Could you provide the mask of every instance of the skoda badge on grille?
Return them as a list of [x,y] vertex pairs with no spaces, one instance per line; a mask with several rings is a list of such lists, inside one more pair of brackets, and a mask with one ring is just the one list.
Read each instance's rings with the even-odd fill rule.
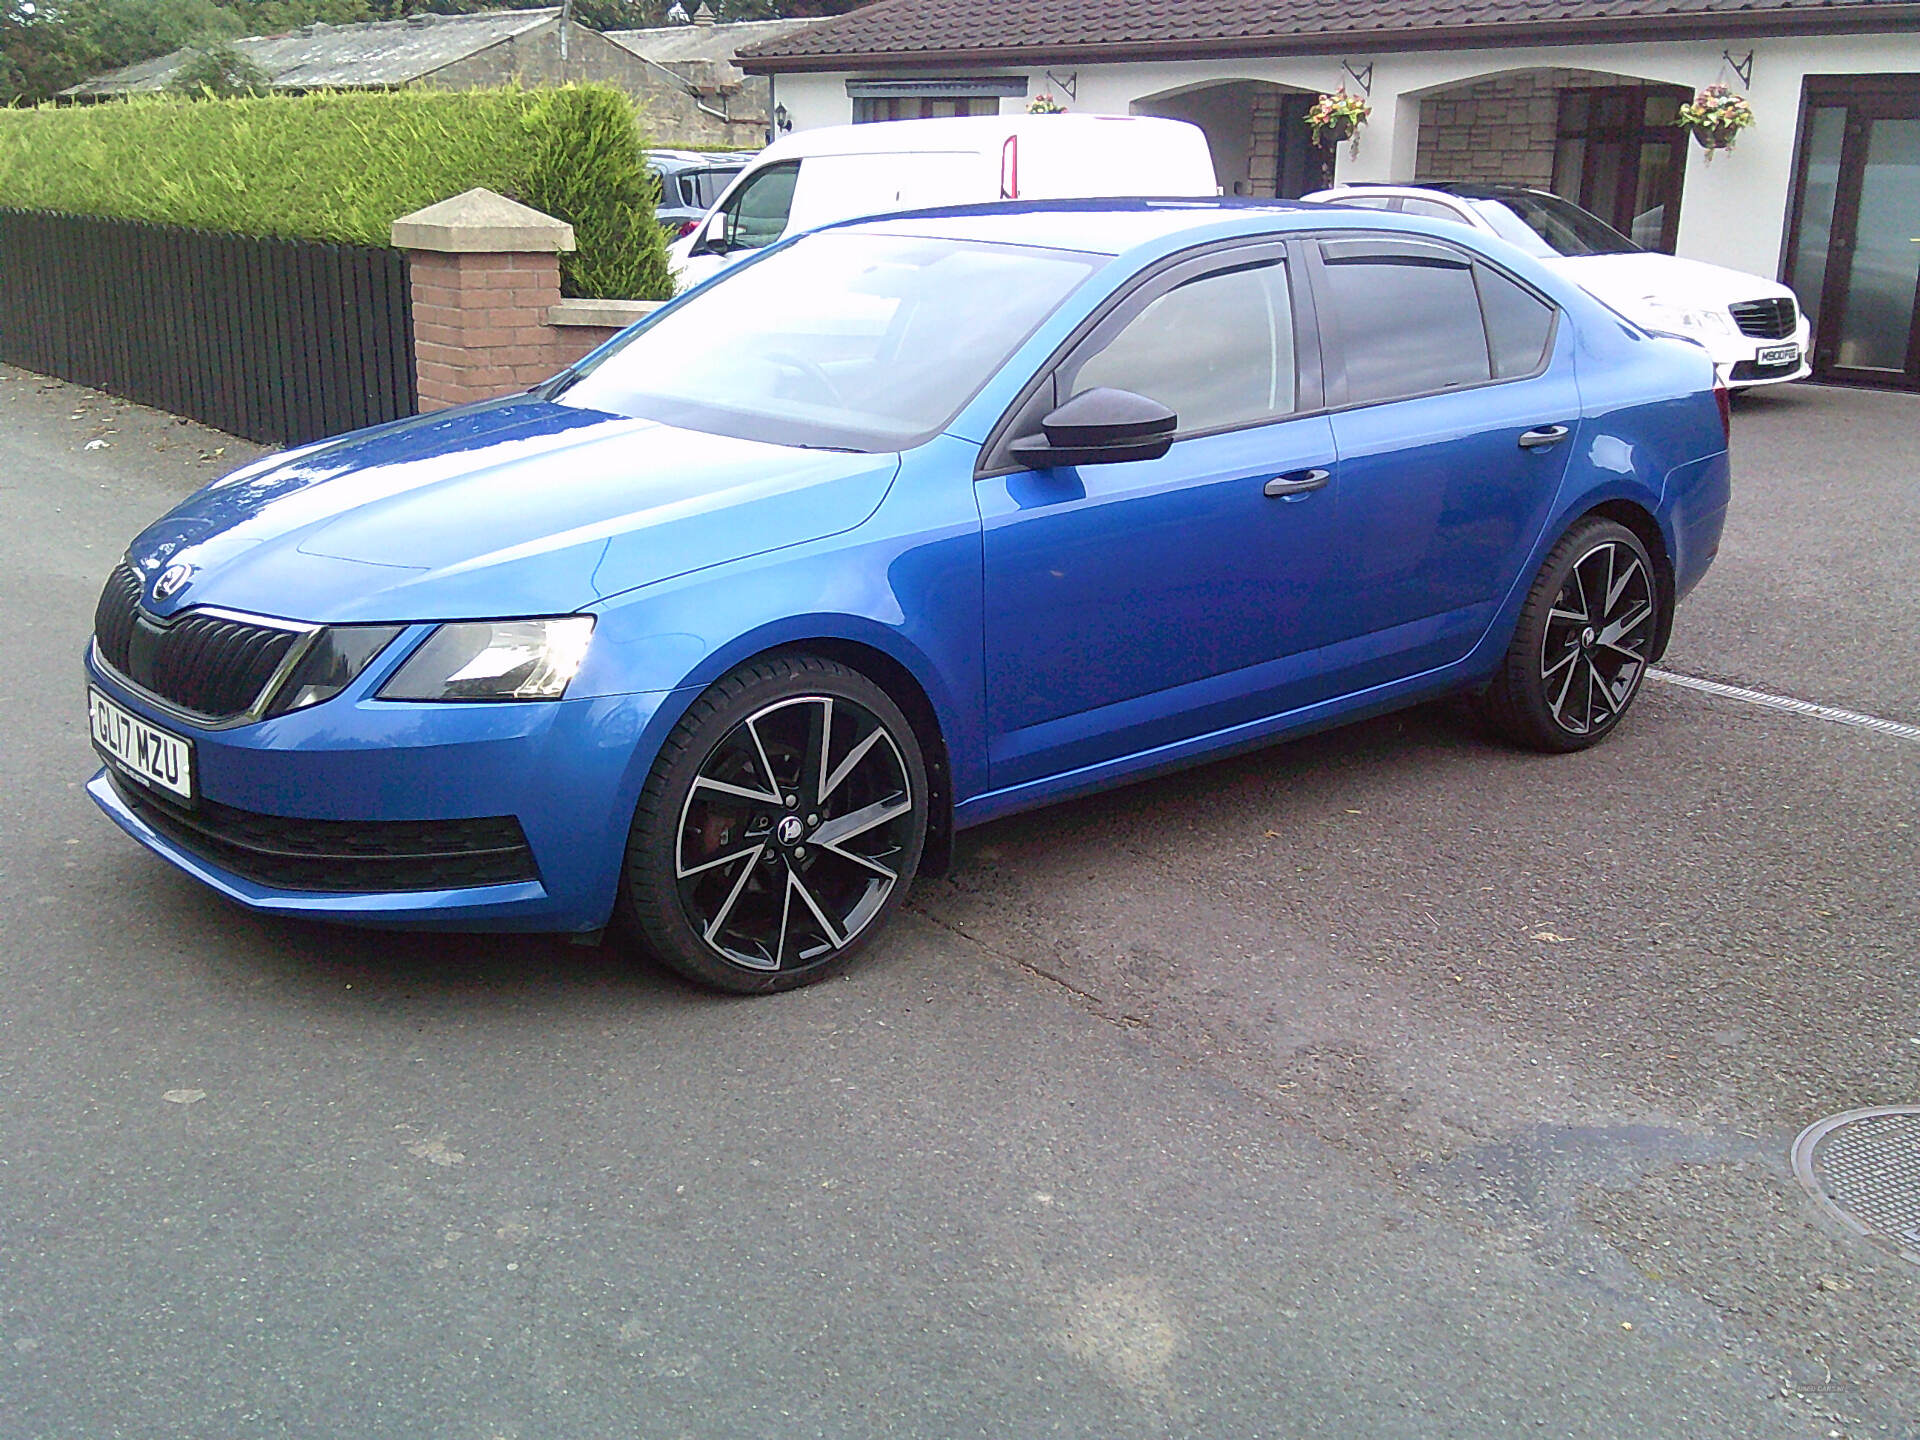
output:
[[186,562],[178,562],[165,569],[154,583],[151,594],[156,602],[166,600],[187,587],[193,573],[193,566]]

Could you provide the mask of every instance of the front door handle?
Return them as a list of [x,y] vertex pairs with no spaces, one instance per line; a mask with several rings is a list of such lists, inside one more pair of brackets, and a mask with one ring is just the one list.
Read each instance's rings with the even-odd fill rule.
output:
[[1324,487],[1331,479],[1331,471],[1315,468],[1283,474],[1267,480],[1262,490],[1266,497],[1283,497],[1307,493]]
[[1571,431],[1564,425],[1548,425],[1524,431],[1518,438],[1518,443],[1521,448],[1535,449],[1551,446],[1566,438]]

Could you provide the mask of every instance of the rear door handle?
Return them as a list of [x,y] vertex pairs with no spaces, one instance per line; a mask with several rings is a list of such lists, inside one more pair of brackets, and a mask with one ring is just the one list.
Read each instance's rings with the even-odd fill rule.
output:
[[1307,493],[1324,487],[1331,479],[1331,471],[1315,468],[1283,474],[1267,480],[1262,490],[1266,497],[1283,497]]
[[1519,447],[1531,449],[1547,447],[1556,444],[1567,437],[1571,431],[1565,425],[1548,425],[1524,431],[1518,438]]

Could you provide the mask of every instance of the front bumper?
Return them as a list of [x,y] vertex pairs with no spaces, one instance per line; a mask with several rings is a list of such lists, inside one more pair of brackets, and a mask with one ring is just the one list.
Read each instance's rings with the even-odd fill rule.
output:
[[[1767,339],[1738,334],[1727,337],[1713,337],[1708,343],[1720,381],[1734,389],[1744,389],[1759,385],[1783,383],[1810,376],[1810,326],[1804,314],[1799,316],[1793,336],[1780,339]],[[1786,364],[1764,364],[1759,358],[1764,352],[1792,344],[1798,348],[1798,359]]]
[[[87,679],[110,697],[194,745],[200,828],[128,780],[102,770],[87,786],[92,799],[128,834],[187,873],[244,906],[267,913],[382,926],[539,931],[591,931],[605,924],[610,915],[633,808],[657,741],[652,724],[663,696],[657,693],[516,704],[414,704],[377,701],[353,692],[304,711],[223,731],[187,727],[99,669],[88,654]],[[503,858],[475,864],[469,858],[439,870],[371,863],[381,833],[405,835],[409,821],[430,835],[469,834]],[[331,874],[317,876],[310,853],[276,865],[254,862],[308,846],[312,834],[330,837],[323,849],[355,853]],[[370,844],[352,843],[363,828]]]

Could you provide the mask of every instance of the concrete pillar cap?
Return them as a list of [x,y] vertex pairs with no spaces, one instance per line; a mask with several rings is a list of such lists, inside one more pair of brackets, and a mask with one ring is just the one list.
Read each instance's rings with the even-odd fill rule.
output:
[[576,248],[573,228],[568,224],[482,187],[475,188],[396,220],[391,226],[391,244],[401,249],[447,253],[547,253],[570,252]]

